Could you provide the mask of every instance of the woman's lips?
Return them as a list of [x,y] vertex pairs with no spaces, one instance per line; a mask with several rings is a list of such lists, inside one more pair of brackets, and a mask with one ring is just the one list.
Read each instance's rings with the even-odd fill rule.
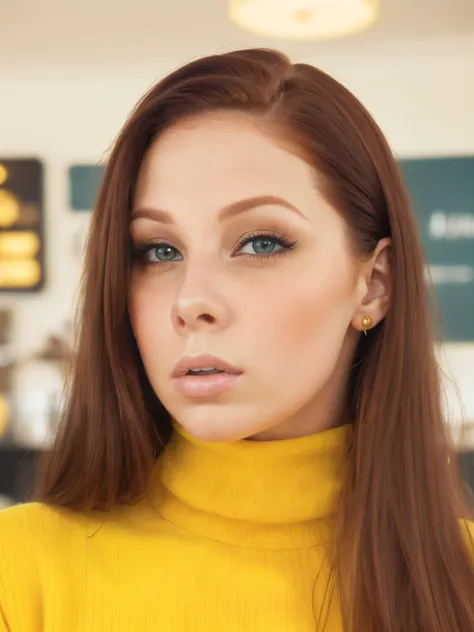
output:
[[[187,397],[198,398],[211,397],[223,392],[228,389],[239,380],[243,372],[241,370],[219,357],[211,354],[203,353],[203,354],[192,356],[184,356],[176,365],[170,376],[178,392]],[[211,372],[207,375],[204,373],[191,374],[190,371],[202,371],[208,369],[218,369],[219,373]]]
[[212,397],[225,391],[235,384],[241,377],[243,373],[230,373],[224,371],[220,373],[207,375],[184,375],[173,379],[176,388],[183,396],[194,398],[199,398]]
[[171,378],[179,378],[186,375],[191,370],[200,370],[212,367],[212,368],[231,374],[240,374],[242,371],[221,358],[211,354],[201,354],[193,356],[186,355],[181,358],[174,368],[171,374]]

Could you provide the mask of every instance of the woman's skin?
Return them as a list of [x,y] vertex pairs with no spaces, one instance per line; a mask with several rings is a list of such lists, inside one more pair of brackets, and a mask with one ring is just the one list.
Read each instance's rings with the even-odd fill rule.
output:
[[[130,234],[134,250],[129,292],[129,309],[133,329],[150,383],[173,418],[195,437],[208,441],[283,439],[307,435],[349,422],[345,408],[345,395],[356,343],[361,333],[363,316],[370,315],[373,327],[384,318],[389,302],[389,240],[382,240],[369,260],[360,258],[352,247],[344,217],[322,196],[314,169],[298,155],[264,121],[239,112],[221,112],[202,115],[169,128],[151,146],[140,169],[130,223]],[[176,364],[184,358],[181,374],[189,367],[186,360],[203,354],[211,354],[217,358],[197,358],[196,367],[213,367],[222,360],[238,373],[203,377],[173,377]]]

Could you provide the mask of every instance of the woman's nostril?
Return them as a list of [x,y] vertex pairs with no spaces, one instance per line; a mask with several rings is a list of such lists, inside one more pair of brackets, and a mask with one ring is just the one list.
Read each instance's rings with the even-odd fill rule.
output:
[[201,314],[198,318],[198,320],[201,320],[205,322],[205,323],[212,324],[215,320],[215,318],[209,314]]

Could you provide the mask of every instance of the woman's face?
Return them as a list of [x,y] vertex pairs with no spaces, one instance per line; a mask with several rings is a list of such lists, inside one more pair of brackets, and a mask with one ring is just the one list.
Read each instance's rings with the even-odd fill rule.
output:
[[[365,269],[349,247],[344,220],[321,195],[313,169],[268,133],[257,121],[242,113],[224,113],[203,116],[168,129],[151,147],[140,170],[130,223],[130,234],[135,249],[129,291],[129,310],[134,333],[150,383],[171,416],[193,435],[204,440],[275,439],[310,434],[349,420],[344,419],[345,392],[362,315],[361,302],[367,290]],[[185,374],[193,368],[198,374]]]

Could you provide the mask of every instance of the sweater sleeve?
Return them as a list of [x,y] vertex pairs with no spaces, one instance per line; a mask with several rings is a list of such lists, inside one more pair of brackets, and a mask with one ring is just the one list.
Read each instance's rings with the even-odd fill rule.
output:
[[[66,601],[71,597],[69,593],[71,583],[83,591],[85,583],[86,536],[100,525],[101,521],[94,517],[39,503],[28,503],[0,511],[0,632],[41,632],[45,629],[56,631],[68,630]],[[82,596],[75,595],[77,608]]]
[[36,632],[41,630],[41,592],[38,577],[38,567],[36,557],[35,529],[34,524],[40,513],[36,505],[22,505],[0,511],[0,632]]

